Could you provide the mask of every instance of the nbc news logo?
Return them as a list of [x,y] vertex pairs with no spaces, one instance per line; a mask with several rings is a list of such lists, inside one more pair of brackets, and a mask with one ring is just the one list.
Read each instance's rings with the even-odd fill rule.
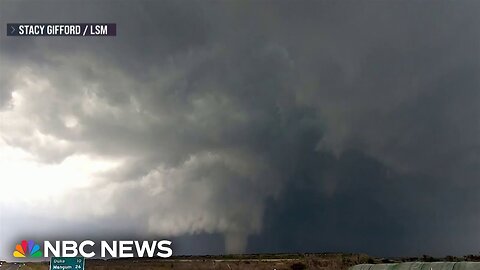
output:
[[38,258],[43,256],[41,249],[40,251],[40,246],[33,241],[34,240],[29,240],[28,242],[24,240],[20,242],[22,243],[21,244],[17,244],[15,249],[13,253],[13,256],[17,258],[23,258],[27,257]]

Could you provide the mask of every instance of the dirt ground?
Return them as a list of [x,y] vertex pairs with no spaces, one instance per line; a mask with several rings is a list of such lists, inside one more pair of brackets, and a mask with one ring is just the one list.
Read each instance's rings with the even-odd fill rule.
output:
[[[335,270],[347,269],[351,266],[357,264],[364,263],[368,260],[368,256],[356,254],[288,254],[284,255],[256,255],[232,257],[184,257],[172,259],[152,259],[106,260],[86,260],[86,270],[131,270],[135,269],[148,270],[164,270],[168,269],[189,270],[218,269],[219,270],[241,270],[245,269],[272,270],[281,270],[324,269]],[[27,263],[18,269],[31,270],[49,270],[49,262],[42,263]]]

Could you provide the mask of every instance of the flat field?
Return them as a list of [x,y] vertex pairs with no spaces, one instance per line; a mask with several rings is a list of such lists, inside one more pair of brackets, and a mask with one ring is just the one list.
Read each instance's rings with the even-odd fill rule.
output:
[[[224,256],[176,257],[172,259],[123,259],[101,260],[96,259],[86,260],[86,270],[132,270],[136,269],[145,270],[165,270],[169,269],[188,270],[202,270],[207,269],[230,270],[256,269],[261,270],[291,270],[314,269],[342,270],[359,263],[366,263],[369,258],[367,255],[353,254],[275,254],[271,255],[256,255]],[[10,267],[8,264],[0,268],[0,270],[15,270],[19,269],[30,270],[49,270],[49,262],[28,262],[18,264],[14,267]]]

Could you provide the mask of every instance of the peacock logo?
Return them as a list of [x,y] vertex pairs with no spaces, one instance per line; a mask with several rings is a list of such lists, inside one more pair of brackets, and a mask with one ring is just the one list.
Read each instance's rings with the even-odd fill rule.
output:
[[13,253],[13,256],[17,258],[33,257],[34,258],[42,257],[43,255],[39,245],[34,243],[33,239],[28,241],[24,240],[20,242],[22,243],[21,244],[17,244],[15,249]]

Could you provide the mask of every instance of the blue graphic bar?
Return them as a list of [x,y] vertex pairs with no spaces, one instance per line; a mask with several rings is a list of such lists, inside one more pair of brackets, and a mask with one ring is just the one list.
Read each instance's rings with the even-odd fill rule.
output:
[[116,36],[116,23],[68,23],[64,24],[58,23],[7,23],[6,28],[7,36],[47,36]]

